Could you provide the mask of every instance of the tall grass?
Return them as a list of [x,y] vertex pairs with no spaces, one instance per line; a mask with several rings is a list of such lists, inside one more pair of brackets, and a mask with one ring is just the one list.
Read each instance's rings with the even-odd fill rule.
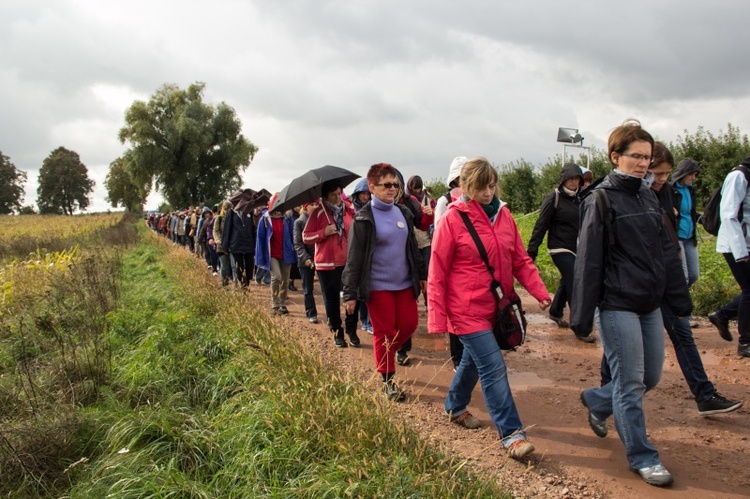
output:
[[133,224],[105,226],[89,238],[90,248],[63,253],[65,258],[45,256],[43,261],[7,267],[3,275],[3,297],[0,313],[0,467],[3,479],[0,483],[0,494],[20,496],[53,495],[70,484],[66,469],[85,452],[87,439],[79,417],[79,408],[97,401],[108,381],[110,354],[107,339],[107,316],[117,305],[120,257],[119,248],[112,245],[112,241],[132,241],[135,233]]
[[87,409],[87,418],[99,427],[98,455],[77,467],[78,478],[67,497],[168,497],[449,497],[497,497],[503,494],[494,483],[482,481],[463,469],[461,460],[439,452],[396,416],[378,388],[343,372],[306,348],[295,335],[274,322],[242,293],[223,291],[204,271],[197,271],[194,257],[161,241],[158,246],[142,245],[125,260],[122,309],[110,316],[114,356],[111,392],[101,405]]

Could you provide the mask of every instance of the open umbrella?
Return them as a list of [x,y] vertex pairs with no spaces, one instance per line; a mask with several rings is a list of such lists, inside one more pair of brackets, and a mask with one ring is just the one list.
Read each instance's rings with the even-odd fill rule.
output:
[[237,190],[230,198],[229,200],[237,211],[244,214],[249,214],[256,206],[267,204],[270,199],[270,196],[263,192],[263,188],[260,193],[249,188]]
[[306,203],[315,201],[322,196],[322,185],[329,182],[334,182],[343,189],[350,183],[361,176],[346,169],[329,165],[321,167],[311,170],[300,176],[292,180],[279,194],[273,206],[269,207],[269,211],[285,211]]

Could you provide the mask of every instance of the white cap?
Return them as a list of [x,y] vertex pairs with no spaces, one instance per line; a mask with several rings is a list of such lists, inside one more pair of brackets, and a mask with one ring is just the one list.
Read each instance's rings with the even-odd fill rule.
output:
[[468,160],[468,158],[464,156],[461,156],[454,158],[450,166],[449,173],[447,179],[446,185],[450,186],[451,182],[452,182],[460,177],[461,170],[464,165]]

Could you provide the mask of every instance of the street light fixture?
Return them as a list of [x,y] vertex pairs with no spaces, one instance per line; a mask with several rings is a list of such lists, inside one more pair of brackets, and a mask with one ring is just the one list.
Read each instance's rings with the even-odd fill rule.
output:
[[591,161],[590,147],[583,146],[584,137],[580,134],[578,129],[560,127],[558,129],[557,142],[563,143],[563,150],[562,163],[565,164],[566,152],[566,147],[573,147],[583,149],[587,151],[587,163],[586,167],[588,168]]

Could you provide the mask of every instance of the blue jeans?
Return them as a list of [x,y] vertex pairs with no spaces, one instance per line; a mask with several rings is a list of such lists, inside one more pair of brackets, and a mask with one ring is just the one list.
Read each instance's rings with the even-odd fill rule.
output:
[[660,464],[658,452],[648,440],[642,403],[643,395],[658,384],[661,376],[664,359],[665,345],[661,312],[659,308],[642,316],[634,312],[615,310],[600,310],[601,325],[600,334],[607,361],[612,373],[612,381],[599,388],[592,388],[585,390],[583,395],[590,410],[597,419],[604,420],[614,413],[616,429],[626,449],[627,458],[631,468],[638,469]]
[[230,255],[227,253],[219,253],[218,257],[220,269],[221,274],[222,286],[226,286],[229,282],[232,277],[233,273],[233,266],[230,262]]
[[359,302],[359,317],[361,324],[363,328],[372,328],[372,325],[369,316],[368,308],[364,302]]
[[526,438],[512,395],[508,381],[506,367],[499,347],[491,330],[457,336],[464,347],[463,356],[452,381],[445,403],[445,411],[455,418],[467,411],[467,406],[470,402],[473,389],[479,379],[487,408],[493,422],[496,426],[505,448],[517,440]]
[[[704,368],[700,354],[694,341],[689,319],[685,317],[678,317],[674,315],[668,305],[662,301],[661,308],[664,328],[665,328],[673,345],[678,362],[684,377],[696,401],[700,403],[713,397],[716,391],[714,386],[708,378]],[[611,381],[611,374],[605,357],[603,357],[601,369],[602,375],[602,385]]]
[[680,239],[679,243],[681,250],[681,259],[684,273],[689,287],[697,281],[699,277],[699,256],[697,247],[697,243],[695,239]]

